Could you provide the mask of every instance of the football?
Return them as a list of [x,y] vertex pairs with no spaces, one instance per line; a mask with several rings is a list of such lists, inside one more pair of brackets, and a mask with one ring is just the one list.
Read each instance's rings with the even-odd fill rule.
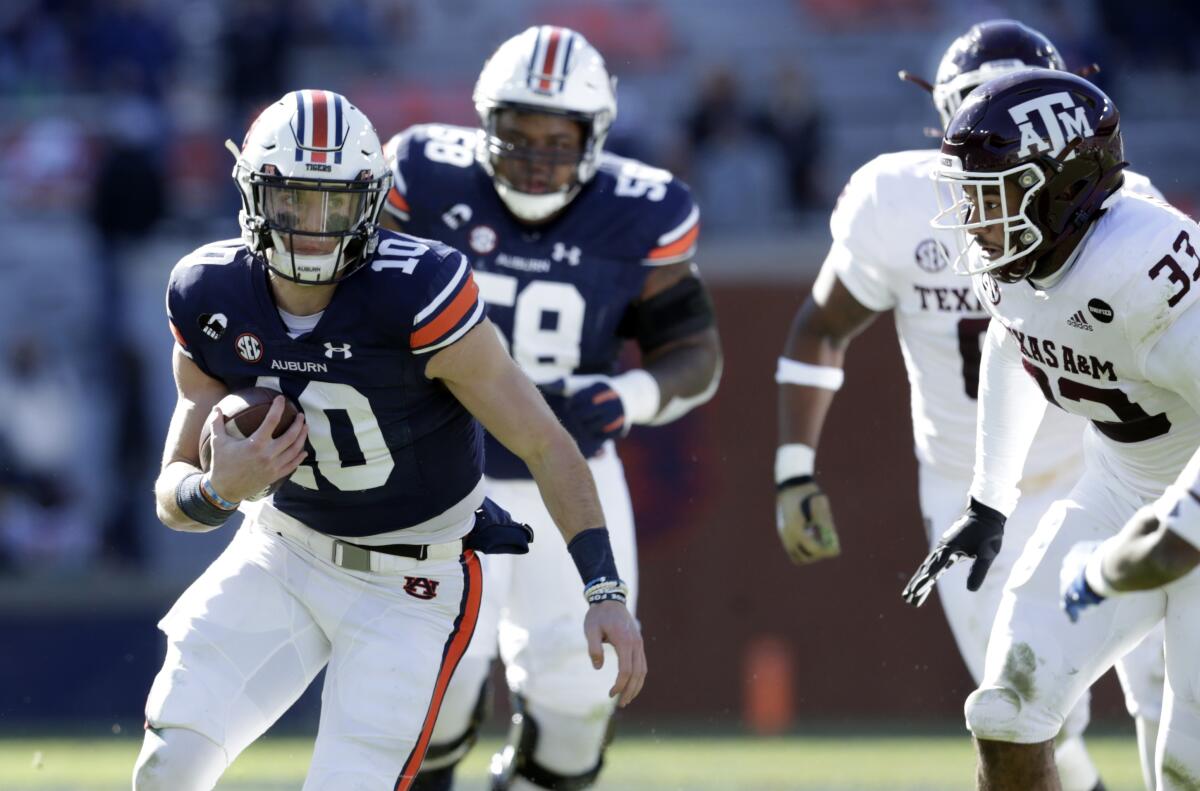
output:
[[[217,405],[224,417],[226,430],[230,435],[239,438],[246,438],[259,428],[266,416],[274,399],[282,394],[277,391],[263,387],[251,387],[232,392],[220,400]],[[289,428],[299,411],[293,400],[284,396],[284,408],[278,425],[273,433],[273,437],[279,437]],[[211,461],[211,423],[205,422],[199,441],[200,467],[207,472]],[[259,499],[276,491],[285,482],[282,478],[251,499]]]

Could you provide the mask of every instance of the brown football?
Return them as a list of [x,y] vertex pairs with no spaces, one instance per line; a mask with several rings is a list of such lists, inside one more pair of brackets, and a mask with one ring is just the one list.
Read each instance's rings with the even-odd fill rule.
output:
[[[232,437],[247,438],[259,428],[266,416],[274,399],[281,395],[278,391],[263,387],[251,387],[232,392],[220,400],[217,405],[224,417],[226,430]],[[282,435],[291,425],[299,410],[292,400],[284,396],[284,409],[279,422],[273,433],[273,438]],[[199,442],[200,465],[203,470],[208,471],[211,460],[211,439],[210,424],[206,422],[202,430]],[[285,482],[285,478],[277,481],[253,499],[257,499],[274,492]]]

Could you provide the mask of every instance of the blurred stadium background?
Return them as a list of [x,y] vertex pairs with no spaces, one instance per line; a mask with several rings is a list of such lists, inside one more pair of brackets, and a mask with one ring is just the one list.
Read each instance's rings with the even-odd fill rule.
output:
[[[0,520],[0,738],[0,788],[126,788],[146,692],[163,654],[155,620],[228,541],[232,529],[189,537],[157,524],[150,490],[173,397],[162,293],[173,262],[200,243],[235,236],[237,204],[223,139],[239,139],[258,108],[290,88],[319,87],[342,91],[369,114],[384,138],[409,124],[430,121],[475,123],[469,92],[483,60],[500,41],[534,23],[566,24],[586,34],[621,80],[612,150],[670,168],[693,185],[705,214],[699,263],[715,295],[727,359],[723,387],[714,402],[671,427],[634,433],[623,449],[637,510],[650,681],[642,699],[620,718],[623,732],[642,735],[618,745],[607,788],[962,788],[972,765],[959,711],[970,684],[937,608],[905,610],[897,593],[924,551],[909,432],[906,383],[889,320],[879,321],[851,350],[847,382],[824,433],[819,466],[843,536],[843,558],[811,569],[794,570],[778,547],[773,528],[774,364],[790,320],[825,252],[828,212],[852,169],[880,152],[934,145],[922,130],[938,122],[927,96],[894,76],[900,67],[931,77],[945,45],[977,20],[1016,17],[1050,35],[1073,67],[1100,62],[1099,81],[1122,111],[1128,158],[1186,212],[1200,208],[1200,163],[1190,145],[1200,129],[1200,51],[1194,44],[1200,5],[1180,0],[1069,0],[744,0],[291,0],[6,0],[0,14]],[[1103,747],[1113,790],[1135,788],[1136,769],[1119,698],[1109,679],[1094,704],[1095,721],[1119,734]],[[230,778],[229,788],[297,787],[309,752],[303,739],[288,747],[271,782]],[[303,735],[315,728],[316,696],[310,693],[275,731]],[[54,776],[48,757],[80,754],[88,779]],[[857,744],[883,768],[879,780],[854,780],[865,759],[835,748]],[[727,736],[727,741],[678,742],[670,734]],[[780,780],[752,773],[757,765],[781,766]],[[647,769],[689,763],[694,774]],[[913,733],[946,733],[921,742]]]

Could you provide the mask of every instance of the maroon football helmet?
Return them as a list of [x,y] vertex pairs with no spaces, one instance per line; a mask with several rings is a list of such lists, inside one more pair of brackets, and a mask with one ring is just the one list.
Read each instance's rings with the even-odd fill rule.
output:
[[955,40],[943,54],[933,84],[902,70],[899,76],[930,91],[944,129],[963,100],[977,86],[991,79],[1022,69],[1036,67],[1065,71],[1065,63],[1051,41],[1039,31],[1012,19],[995,19],[976,24]]
[[[961,232],[961,251],[954,268],[965,275],[989,271],[1002,282],[1015,282],[1034,274],[1039,260],[1064,243],[1077,239],[1102,212],[1108,199],[1123,186],[1123,146],[1117,109],[1111,100],[1092,83],[1067,72],[1031,69],[997,78],[976,88],[953,116],[944,136],[935,178],[939,186],[940,211],[932,225]],[[1004,232],[1000,238],[985,231],[991,226],[1002,226]]]

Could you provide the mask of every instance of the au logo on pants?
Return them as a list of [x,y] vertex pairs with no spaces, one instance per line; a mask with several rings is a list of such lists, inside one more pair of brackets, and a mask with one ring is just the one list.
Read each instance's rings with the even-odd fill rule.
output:
[[435,598],[439,582],[437,581],[422,577],[405,576],[404,592],[419,599],[428,600]]

